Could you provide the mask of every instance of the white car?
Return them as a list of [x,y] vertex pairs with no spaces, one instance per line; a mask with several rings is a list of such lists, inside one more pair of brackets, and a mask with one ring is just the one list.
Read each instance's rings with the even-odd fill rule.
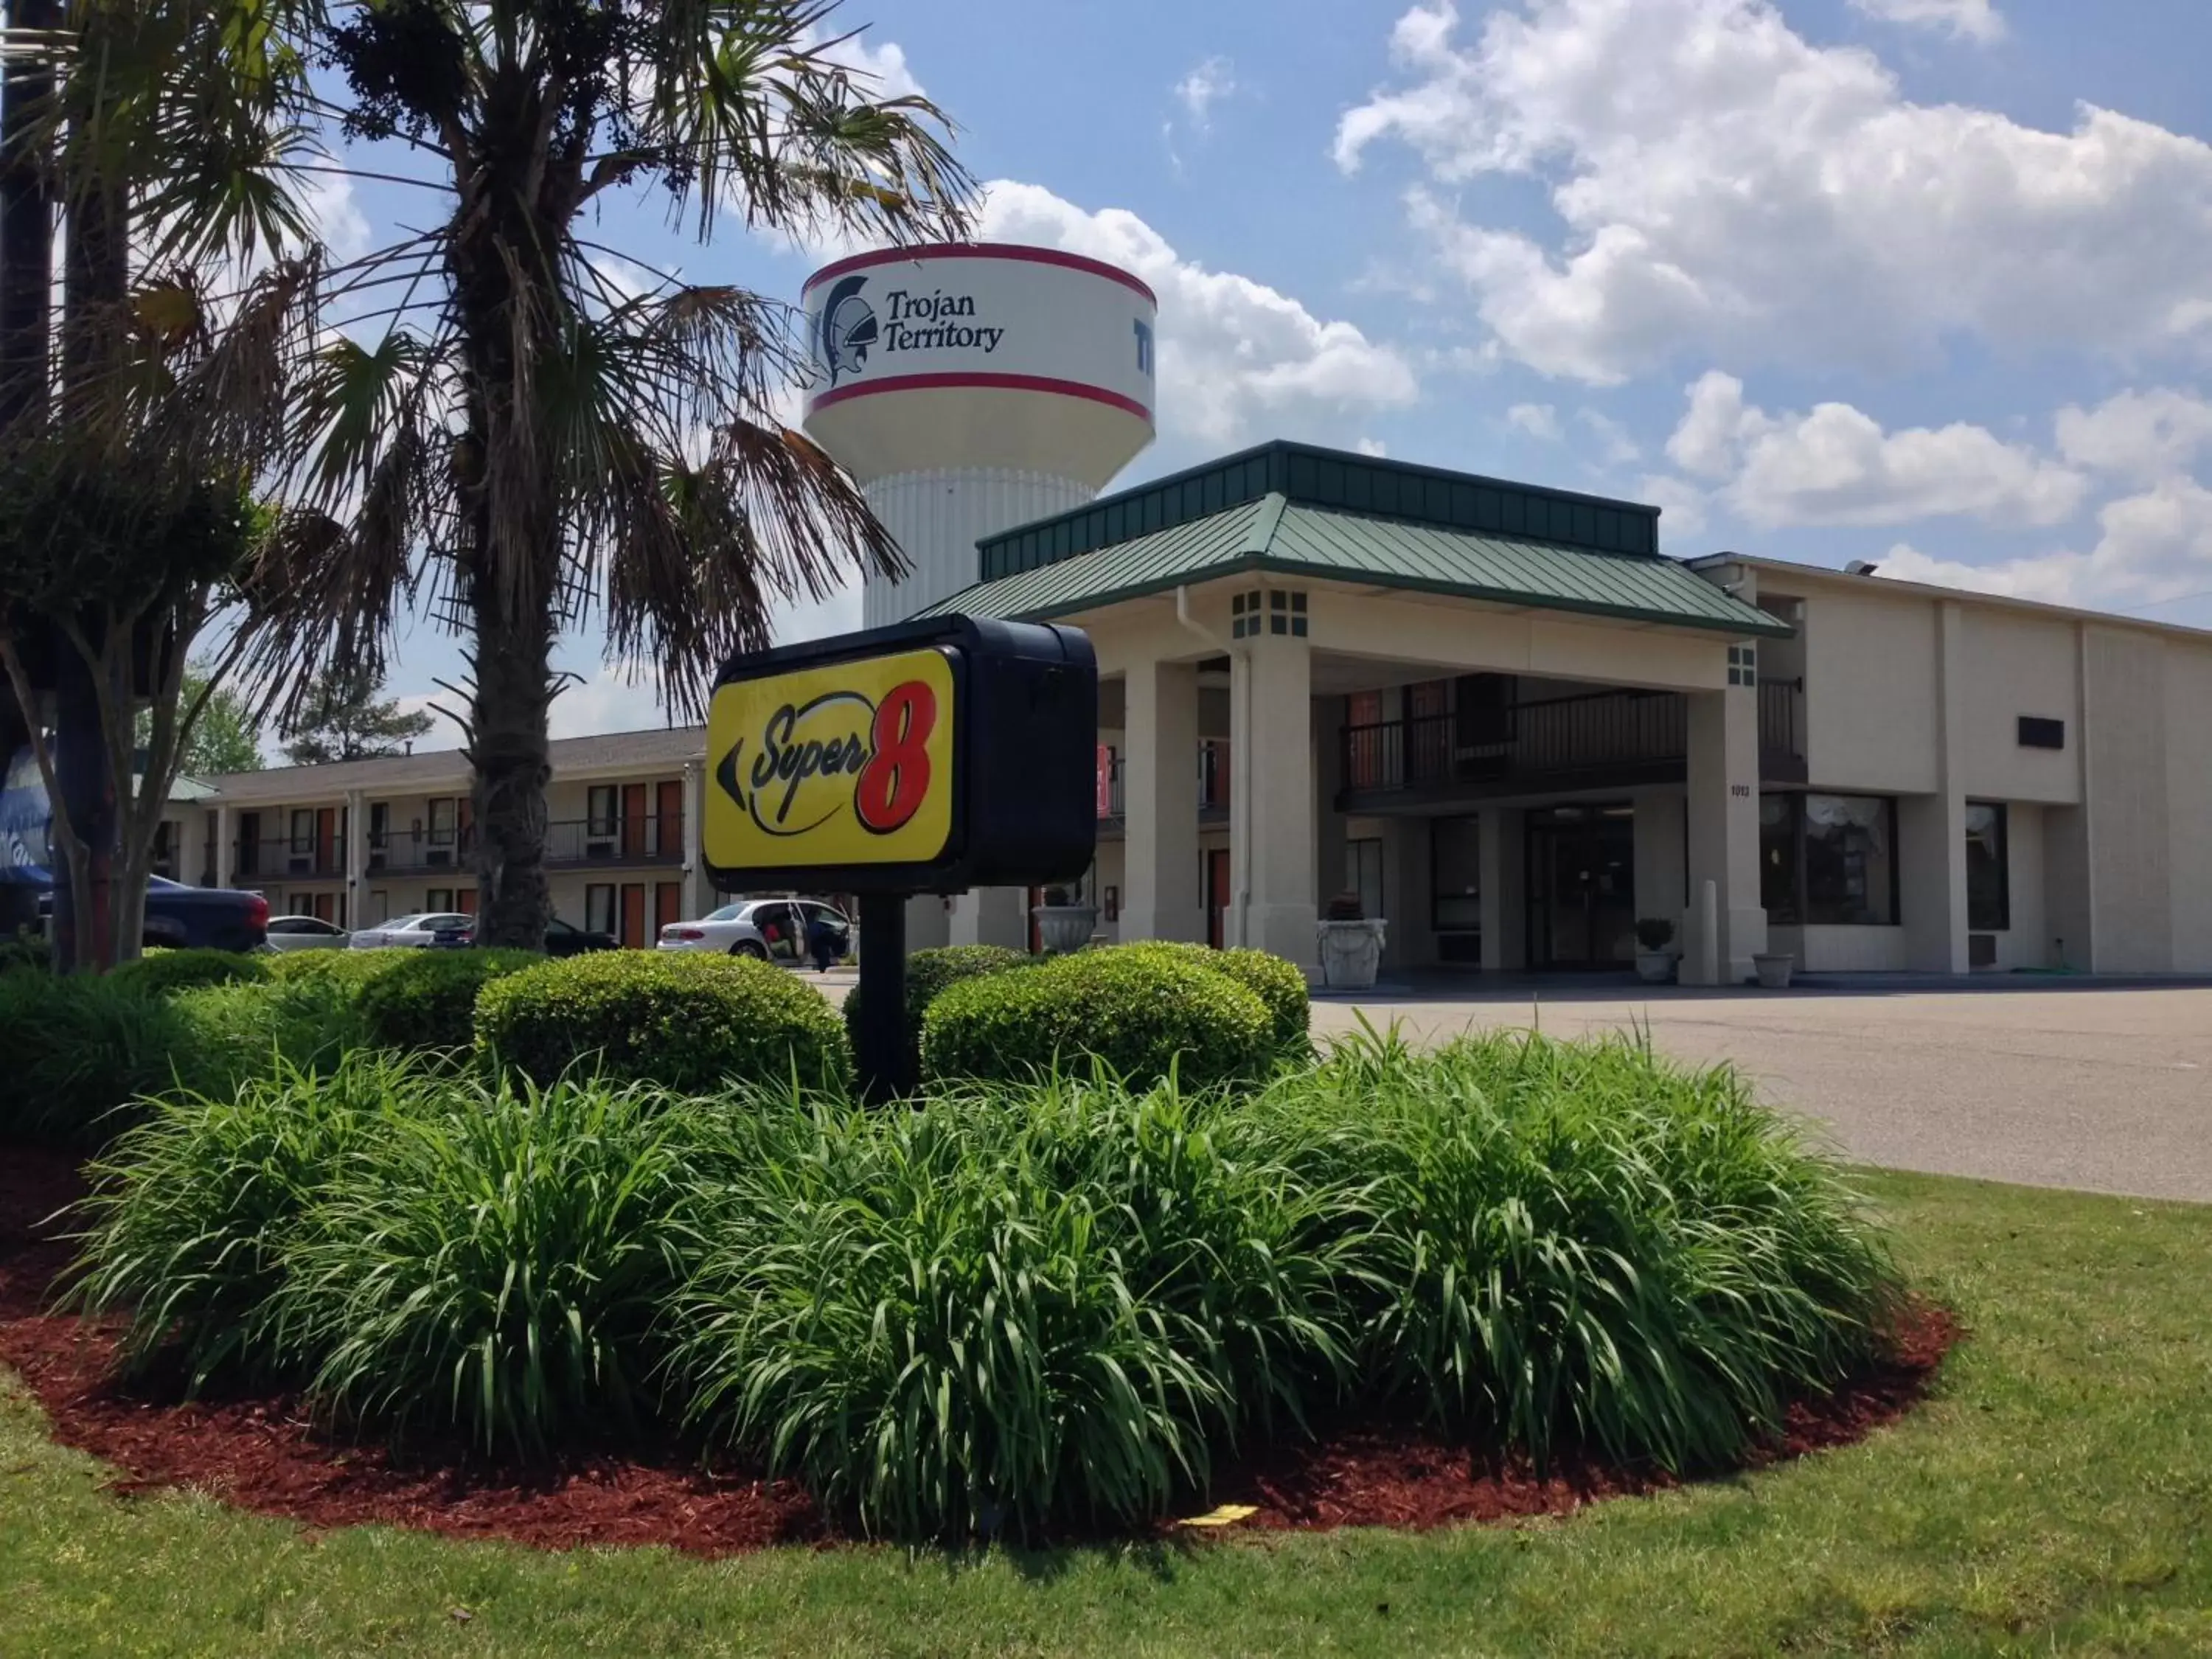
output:
[[808,935],[816,919],[826,920],[836,933],[841,958],[851,945],[851,921],[834,906],[809,899],[751,899],[726,904],[698,921],[672,922],[661,928],[656,947],[662,951],[713,952],[773,961],[796,967],[810,963]]
[[469,927],[472,919],[459,913],[419,913],[390,919],[374,927],[351,933],[350,946],[355,949],[431,948],[439,931]]
[[267,925],[266,945],[270,950],[283,952],[320,949],[347,949],[352,937],[345,929],[312,915],[288,915],[271,917]]

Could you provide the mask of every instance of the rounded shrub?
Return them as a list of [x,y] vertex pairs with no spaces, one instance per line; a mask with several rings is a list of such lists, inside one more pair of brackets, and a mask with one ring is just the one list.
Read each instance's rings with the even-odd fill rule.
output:
[[842,1087],[850,1073],[850,1048],[837,1014],[811,986],[772,965],[744,958],[674,953],[610,951],[549,962],[487,983],[477,998],[475,1030],[478,1050],[542,1083],[550,1083],[580,1063],[613,1079],[649,1081],[686,1092],[706,1091],[733,1081],[752,1080]]
[[[962,981],[1030,967],[1037,961],[1024,952],[1002,946],[979,944],[921,950],[909,955],[906,965],[905,999],[909,1031],[913,1034],[917,1058],[922,1020],[928,1008],[945,989]],[[842,1012],[848,1036],[857,1042],[858,1023],[863,996],[862,988],[857,984],[847,994]]]
[[265,979],[269,974],[265,958],[254,955],[206,949],[158,950],[116,968],[107,977],[113,984],[144,995],[163,996],[190,988]]
[[279,954],[267,960],[268,976],[280,982],[325,982],[346,988],[350,992],[411,959],[412,953],[401,950],[359,951],[341,948],[304,951]]
[[331,1071],[349,1051],[363,1046],[364,1036],[356,999],[348,988],[325,981],[243,981],[183,991],[167,1000],[178,1028],[177,1046],[170,1059],[175,1079],[160,1080],[165,1093],[178,1089],[225,1097],[247,1080],[268,1078],[290,1068],[310,1075]]
[[403,958],[397,963],[363,980],[354,994],[365,1036],[373,1044],[402,1051],[468,1049],[474,1043],[476,1006],[480,990],[492,981],[540,965],[547,959],[536,953],[520,950],[474,948],[452,951],[363,952],[363,956],[388,954]]
[[184,1026],[170,998],[147,995],[106,977],[16,971],[0,975],[0,1057],[8,1074],[0,1091],[0,1137],[39,1144],[82,1146],[97,1144],[127,1127],[135,1100],[168,1085],[174,1064],[191,1062]]
[[1075,1071],[1094,1058],[1133,1087],[1145,1087],[1172,1074],[1188,1087],[1201,1088],[1260,1076],[1271,1060],[1271,1021],[1261,999],[1223,974],[1172,952],[1109,949],[1062,957],[1025,972],[967,981],[945,990],[929,1009],[923,1021],[922,1064],[931,1079],[1023,1080],[1053,1068]]
[[1273,1047],[1283,1058],[1297,1059],[1310,1054],[1310,1000],[1305,976],[1294,964],[1269,952],[1247,947],[1218,951],[1195,943],[1141,941],[1109,948],[1120,951],[1168,953],[1224,975],[1256,995],[1269,1012]]

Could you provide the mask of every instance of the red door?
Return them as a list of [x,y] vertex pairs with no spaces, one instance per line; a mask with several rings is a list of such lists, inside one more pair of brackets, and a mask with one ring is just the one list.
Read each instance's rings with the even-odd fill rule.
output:
[[647,788],[644,784],[623,785],[622,798],[623,817],[623,855],[625,860],[640,859],[647,854]]
[[477,911],[479,894],[478,889],[473,885],[458,889],[454,894],[456,912],[474,916]]
[[656,789],[656,842],[653,850],[658,856],[666,859],[679,857],[684,851],[683,787],[680,779],[659,781]]
[[681,914],[682,886],[680,883],[663,882],[655,884],[654,894],[655,938],[659,936],[659,930],[682,919]]
[[643,884],[623,884],[620,890],[620,920],[619,943],[626,948],[642,948],[644,942],[646,890]]
[[319,874],[337,873],[339,869],[337,839],[337,810],[331,808],[318,809],[316,823],[315,869]]
[[1206,877],[1208,942],[1212,948],[1221,949],[1225,947],[1225,919],[1231,890],[1231,856],[1228,849],[1212,849],[1207,852]]

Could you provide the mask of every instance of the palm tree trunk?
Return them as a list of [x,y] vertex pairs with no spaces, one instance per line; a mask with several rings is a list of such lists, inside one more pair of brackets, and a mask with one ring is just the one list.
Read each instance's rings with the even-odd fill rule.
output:
[[514,618],[500,602],[496,583],[481,582],[476,605],[476,693],[471,738],[478,904],[477,940],[483,945],[542,950],[551,907],[544,867],[547,812],[550,628],[544,618]]

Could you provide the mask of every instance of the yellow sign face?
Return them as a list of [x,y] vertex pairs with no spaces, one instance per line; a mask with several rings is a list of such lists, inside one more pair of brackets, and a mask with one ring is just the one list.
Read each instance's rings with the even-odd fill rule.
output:
[[707,750],[714,772],[707,792],[702,842],[706,862],[717,870],[929,863],[942,855],[951,834],[954,776],[954,695],[951,664],[942,650],[927,649],[733,684],[717,690],[710,705]]

